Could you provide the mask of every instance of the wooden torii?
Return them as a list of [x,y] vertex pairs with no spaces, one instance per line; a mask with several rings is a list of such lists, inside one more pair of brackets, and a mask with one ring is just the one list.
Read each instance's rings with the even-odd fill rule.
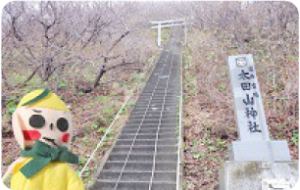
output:
[[172,27],[180,26],[184,26],[185,39],[185,43],[186,45],[187,37],[187,22],[185,18],[181,19],[166,20],[162,21],[151,21],[150,23],[155,26],[150,27],[153,29],[157,28],[157,34],[158,38],[157,40],[157,44],[160,48],[161,44],[161,28]]

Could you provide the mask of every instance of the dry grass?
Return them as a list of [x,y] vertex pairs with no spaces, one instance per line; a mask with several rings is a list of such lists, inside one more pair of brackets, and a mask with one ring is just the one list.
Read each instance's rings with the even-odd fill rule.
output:
[[184,73],[185,95],[185,106],[184,104],[185,115],[184,119],[185,123],[185,189],[193,190],[200,189],[218,189],[218,171],[222,163],[228,159],[227,145],[232,141],[237,139],[237,130],[235,123],[233,97],[231,90],[226,60],[228,55],[247,54],[253,54],[256,65],[257,73],[269,128],[272,138],[277,139],[287,139],[291,154],[294,159],[298,160],[298,68],[298,44],[294,44],[287,41],[280,40],[276,41],[266,38],[256,38],[249,42],[245,42],[238,47],[232,43],[232,39],[225,32],[216,34],[194,30],[191,39],[193,39],[185,51],[185,69]]

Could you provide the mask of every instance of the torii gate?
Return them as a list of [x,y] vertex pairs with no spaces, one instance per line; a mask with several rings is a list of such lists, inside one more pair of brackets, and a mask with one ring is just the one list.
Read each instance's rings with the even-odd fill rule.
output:
[[154,29],[152,28],[157,28],[158,30],[158,34],[157,32],[158,39],[157,44],[160,48],[161,44],[161,28],[170,27],[180,26],[184,26],[185,40],[185,45],[187,41],[187,22],[185,18],[183,19],[166,20],[164,21],[153,21],[149,22],[153,25],[157,25],[150,28]]

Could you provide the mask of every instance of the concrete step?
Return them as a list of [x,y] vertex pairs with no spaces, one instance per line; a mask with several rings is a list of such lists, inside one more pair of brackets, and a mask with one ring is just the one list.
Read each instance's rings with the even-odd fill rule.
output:
[[150,107],[148,108],[134,108],[131,113],[132,114],[138,114],[136,113],[142,114],[140,113],[145,114],[157,113],[171,113],[175,114],[178,113],[179,108],[177,107],[171,107],[173,108],[166,107],[163,109],[158,108],[154,107]]
[[[140,110],[136,109],[138,110],[134,110],[130,113],[133,115],[137,115],[135,114],[139,115],[152,114],[160,114],[161,112],[161,110],[150,109],[146,110]],[[162,113],[165,114],[178,114],[178,109],[170,109],[166,110],[163,110]]]
[[135,106],[133,110],[143,110],[143,112],[147,111],[152,110],[163,112],[165,110],[167,110],[178,109],[178,105],[174,105],[173,103],[171,104],[164,104],[163,106],[155,103],[151,104],[153,103],[149,104],[142,104]]
[[143,91],[140,95],[140,97],[145,98],[149,98],[153,97],[154,99],[154,97],[159,98],[163,97],[164,98],[168,98],[177,97],[179,96],[179,92],[167,92],[167,93],[163,91],[159,92],[155,92],[149,91],[151,92],[146,91],[144,93]]
[[[123,162],[127,160],[133,162],[152,162],[153,160],[154,155],[152,154],[144,154],[138,153],[140,154],[134,153],[127,154],[121,153],[113,153],[109,155],[108,160],[109,161],[119,161]],[[169,161],[176,162],[177,160],[177,153],[166,153],[164,154],[157,154],[156,156],[156,160],[159,161],[164,161],[168,160]],[[128,156],[128,160],[127,158]]]
[[[152,161],[146,162],[129,161],[125,162],[119,161],[107,161],[103,167],[103,170],[116,171],[129,171],[134,172],[139,171],[139,172],[143,171],[147,172],[148,171],[152,171],[153,167],[153,159]],[[163,161],[156,161],[155,166],[155,171],[161,171],[176,172],[177,166],[177,162]]]
[[173,133],[161,133],[157,136],[156,134],[136,134],[138,135],[132,134],[121,134],[118,139],[122,140],[123,139],[133,139],[148,140],[148,139],[150,140],[154,140],[158,138],[160,140],[165,139],[177,139],[177,135]]
[[135,107],[137,107],[149,105],[162,105],[160,106],[175,104],[179,101],[175,99],[160,99],[162,100],[158,100],[144,101],[140,101],[135,104]]
[[154,119],[156,118],[141,118],[128,120],[126,123],[126,125],[131,124],[136,125],[140,125],[142,122],[142,124],[146,123],[161,124],[159,125],[164,124],[174,124],[174,125],[178,123],[179,119],[180,118],[167,118],[161,117],[163,118]]
[[110,181],[105,181],[97,180],[97,181],[91,189],[92,190],[149,190],[149,187],[150,189],[151,190],[175,190],[176,188],[176,183],[164,182],[153,182],[153,183],[150,188],[150,182],[142,182],[136,181],[132,182],[126,181],[121,181],[117,183],[118,182]]
[[120,154],[124,153],[128,153],[129,151],[134,154],[154,154],[156,150],[156,153],[177,153],[177,148],[179,147],[170,145],[154,146],[136,145],[132,146],[128,145],[117,145],[112,149],[111,153],[120,153]]
[[152,100],[150,101],[161,100],[165,99],[168,100],[178,100],[179,98],[179,96],[175,95],[176,96],[171,95],[173,96],[169,95],[165,96],[161,95],[163,96],[158,96],[142,95],[140,94],[138,101],[148,101]]
[[[152,128],[156,128],[160,127],[161,129],[164,128],[168,128],[172,127],[177,128],[178,124],[179,123],[173,124],[175,123],[161,123],[159,126],[159,123],[142,123],[142,124],[140,123],[132,123],[130,124],[125,124],[124,128],[136,129],[143,128],[148,128],[148,129]],[[139,125],[141,124],[141,126]]]
[[143,128],[142,126],[142,128],[138,130],[138,128],[134,129],[130,128],[123,128],[122,133],[123,134],[129,134],[139,132],[139,133],[152,134],[156,134],[158,131],[159,130],[159,132],[163,133],[170,132],[176,132],[176,128],[172,127],[167,127],[159,129],[158,130],[159,127],[159,126],[155,128]]
[[177,114],[179,113],[167,113],[161,112],[163,113],[157,112],[155,112],[151,114],[149,113],[145,114],[141,114],[131,115],[129,118],[129,120],[139,119],[145,117],[145,119],[151,118],[156,119],[160,119],[161,117],[164,118],[175,118],[177,119],[179,115]]
[[151,146],[156,144],[156,140],[158,146],[177,145],[178,141],[178,139],[176,138],[172,139],[162,139],[158,140],[154,139],[135,139],[137,140],[129,139],[118,139],[115,144],[116,145],[135,145],[140,146],[144,145],[147,146]]
[[174,120],[168,120],[170,121],[166,120],[168,121],[162,120],[161,122],[157,120],[143,120],[145,121],[141,120],[136,120],[138,121],[127,121],[125,124],[125,126],[137,126],[144,125],[142,126],[149,125],[156,126],[169,125],[176,126],[178,123],[178,121]]
[[139,109],[140,110],[144,109],[147,110],[147,109],[160,111],[165,110],[173,109],[177,109],[179,106],[173,103],[166,103],[163,105],[162,105],[155,103],[141,103],[137,105],[135,105],[133,110]]
[[146,107],[149,105],[150,106],[156,105],[159,105],[163,107],[165,107],[167,104],[168,106],[171,105],[176,106],[177,103],[178,105],[179,99],[175,98],[169,99],[165,99],[165,101],[162,97],[161,99],[156,99],[146,100],[148,99],[138,101],[134,106],[135,107],[147,106]]
[[153,174],[153,181],[156,182],[172,182],[176,181],[176,172],[164,172],[158,171],[153,173],[149,171],[150,172],[122,172],[124,173],[119,172],[107,171],[103,171],[98,177],[97,179],[103,181],[118,181],[120,177],[120,181],[137,181],[141,182],[142,181],[146,182],[150,182]]

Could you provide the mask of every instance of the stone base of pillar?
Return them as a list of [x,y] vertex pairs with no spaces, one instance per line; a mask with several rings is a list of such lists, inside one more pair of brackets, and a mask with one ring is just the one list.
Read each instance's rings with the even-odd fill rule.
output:
[[266,162],[268,161],[226,161],[223,165],[219,172],[219,189],[222,190],[271,190],[280,189],[284,190],[289,189],[296,185],[299,176],[298,167],[298,162],[296,161]]

